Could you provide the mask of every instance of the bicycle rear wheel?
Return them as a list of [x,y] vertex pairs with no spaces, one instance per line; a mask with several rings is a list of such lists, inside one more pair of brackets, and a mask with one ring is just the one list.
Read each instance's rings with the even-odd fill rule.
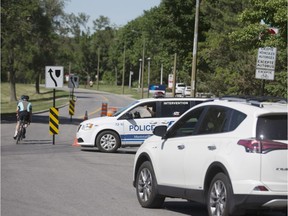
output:
[[23,124],[21,121],[19,128],[18,133],[17,131],[16,143],[17,145],[20,141],[21,139],[22,141],[23,131]]

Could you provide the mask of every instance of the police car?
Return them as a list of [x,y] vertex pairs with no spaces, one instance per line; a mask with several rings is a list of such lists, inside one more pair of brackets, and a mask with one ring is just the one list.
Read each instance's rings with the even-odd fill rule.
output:
[[100,117],[87,120],[81,123],[76,134],[78,144],[83,147],[98,147],[99,150],[103,152],[115,152],[120,147],[134,146],[141,145],[145,139],[151,136],[155,126],[162,125],[170,126],[182,114],[190,108],[206,100],[205,98],[164,98],[158,99],[151,98],[147,99],[143,99],[135,101],[130,105],[119,110],[111,117]]

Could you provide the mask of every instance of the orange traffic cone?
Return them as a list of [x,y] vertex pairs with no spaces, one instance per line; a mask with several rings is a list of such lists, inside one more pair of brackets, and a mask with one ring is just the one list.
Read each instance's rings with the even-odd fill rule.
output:
[[73,146],[77,147],[80,146],[78,142],[77,137],[75,137],[72,147]]
[[88,114],[86,110],[84,117],[84,120],[87,120],[88,118]]

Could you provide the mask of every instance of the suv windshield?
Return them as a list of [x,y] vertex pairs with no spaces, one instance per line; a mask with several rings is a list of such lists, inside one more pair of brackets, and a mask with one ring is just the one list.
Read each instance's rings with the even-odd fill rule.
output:
[[256,134],[256,137],[259,139],[279,140],[287,140],[287,114],[282,114],[284,115],[276,115],[262,116],[258,118]]

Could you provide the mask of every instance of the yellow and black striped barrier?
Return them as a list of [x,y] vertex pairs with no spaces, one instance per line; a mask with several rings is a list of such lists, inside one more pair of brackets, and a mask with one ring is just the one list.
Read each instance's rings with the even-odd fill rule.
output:
[[59,120],[58,116],[59,116],[58,108],[52,107],[50,108],[49,123],[49,131],[50,135],[60,134],[59,133]]
[[74,115],[75,107],[75,100],[70,100],[69,107],[69,115],[72,116]]

